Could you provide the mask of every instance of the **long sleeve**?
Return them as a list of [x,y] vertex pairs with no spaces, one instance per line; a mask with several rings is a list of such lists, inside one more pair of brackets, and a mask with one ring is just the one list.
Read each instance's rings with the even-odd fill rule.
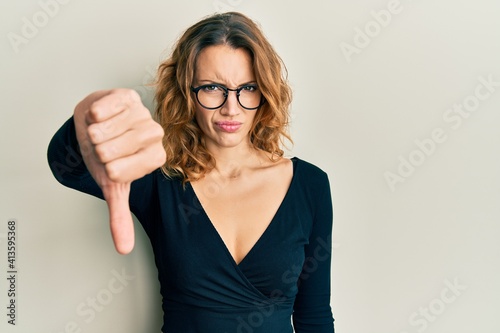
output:
[[293,321],[295,333],[333,333],[334,329],[332,313],[330,305],[331,281],[331,238],[333,219],[333,211],[329,181],[326,174],[322,174],[321,180],[312,187],[318,191],[314,195],[317,205],[314,213],[314,217],[312,229],[309,240],[309,244],[305,248],[305,262],[298,283],[298,293],[294,304]]
[[102,192],[97,184],[92,177],[87,168],[80,153],[78,142],[76,136],[75,125],[72,117],[67,120],[55,134],[51,140],[48,147],[47,155],[49,166],[55,178],[62,184],[73,189],[101,198],[103,198]]

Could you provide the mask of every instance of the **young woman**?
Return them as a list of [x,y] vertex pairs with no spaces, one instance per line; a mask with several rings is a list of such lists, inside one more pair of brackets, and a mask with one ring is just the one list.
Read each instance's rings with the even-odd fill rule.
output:
[[159,272],[164,315],[163,333],[215,332],[329,333],[334,332],[330,300],[330,280],[332,205],[328,176],[317,167],[298,158],[286,159],[281,146],[284,139],[290,139],[287,130],[291,93],[285,77],[285,69],[280,59],[255,23],[241,13],[225,13],[207,17],[186,30],[178,42],[170,58],[161,64],[158,70],[155,120],[143,105],[137,93],[126,89],[93,92],[77,105],[73,115],[53,137],[48,150],[49,164],[56,178],[64,185],[106,200],[109,208],[111,229],[116,248],[121,253],[128,253],[133,247],[133,229],[130,211],[134,213],[150,238]]

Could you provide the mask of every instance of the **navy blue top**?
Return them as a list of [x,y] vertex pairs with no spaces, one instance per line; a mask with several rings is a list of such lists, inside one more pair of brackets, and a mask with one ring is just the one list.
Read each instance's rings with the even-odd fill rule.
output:
[[[284,199],[268,227],[250,251],[239,264],[236,263],[202,207],[189,183],[184,188],[181,180],[167,178],[159,169],[133,182],[131,186],[130,203],[131,210],[140,222],[151,241],[163,299],[164,324],[162,329],[164,333],[264,333],[292,333],[294,328],[296,333],[334,333],[333,319],[330,304],[330,272],[332,220],[333,216],[330,189],[327,174],[314,165],[293,157],[293,178]],[[53,137],[48,148],[48,161],[55,178],[66,186],[103,199],[102,192],[88,171],[79,153],[73,120],[71,117]]]

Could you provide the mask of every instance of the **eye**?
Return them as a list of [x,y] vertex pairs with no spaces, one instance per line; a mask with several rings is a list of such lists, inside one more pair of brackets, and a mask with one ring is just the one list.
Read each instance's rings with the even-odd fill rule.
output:
[[255,92],[257,90],[257,86],[253,85],[249,85],[241,87],[241,90],[247,92]]
[[217,85],[204,85],[202,88],[203,91],[208,92],[215,92],[222,91],[221,87]]

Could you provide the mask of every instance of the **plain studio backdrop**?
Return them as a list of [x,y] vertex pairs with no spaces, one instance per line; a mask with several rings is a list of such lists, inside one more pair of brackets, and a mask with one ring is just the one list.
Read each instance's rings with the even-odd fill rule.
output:
[[[86,332],[158,333],[162,323],[159,290],[150,244],[140,225],[136,223],[137,243],[132,255],[117,255],[110,237],[106,203],[57,184],[46,163],[46,149],[51,136],[72,113],[76,103],[93,90],[121,87],[135,88],[150,108],[152,92],[146,85],[152,80],[158,63],[168,55],[174,42],[187,27],[213,12],[239,10],[257,21],[286,63],[294,93],[291,129],[295,142],[286,153],[314,163],[330,174],[335,210],[331,302],[336,320],[336,331],[343,333],[499,333],[500,282],[500,161],[498,148],[500,143],[500,3],[496,0],[462,1],[453,0],[301,1],[228,0],[156,1],[2,0],[0,6],[1,93],[0,104],[1,161],[0,222],[0,331],[53,333]],[[10,220],[16,220],[16,297],[8,297],[7,227]],[[10,300],[15,300],[15,326],[8,323]]]

